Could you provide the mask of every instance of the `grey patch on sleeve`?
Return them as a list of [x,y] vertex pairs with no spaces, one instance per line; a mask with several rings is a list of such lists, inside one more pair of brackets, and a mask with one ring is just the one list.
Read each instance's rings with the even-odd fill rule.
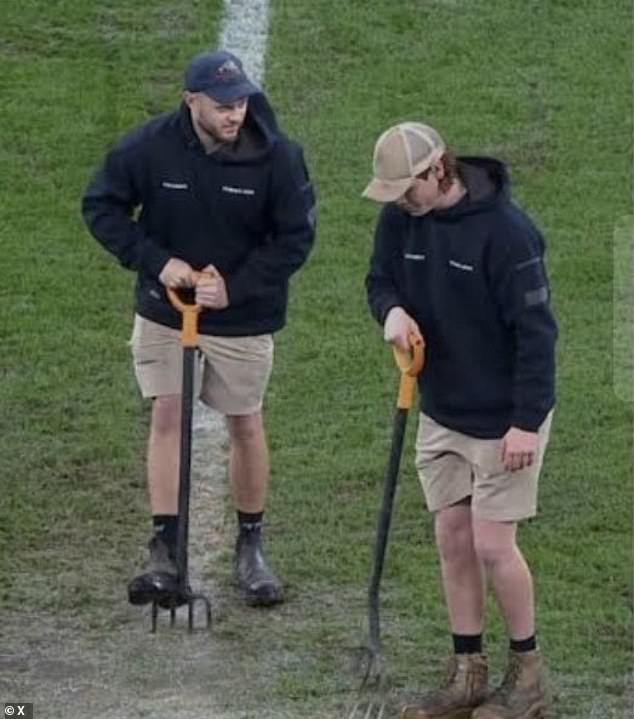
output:
[[545,303],[548,299],[548,290],[546,286],[543,286],[535,290],[527,291],[524,296],[525,304],[526,307],[530,307]]
[[535,264],[538,264],[542,262],[542,257],[534,257],[530,259],[516,264],[514,270],[518,271]]
[[314,204],[308,211],[307,214],[307,221],[312,230],[316,227],[316,209]]

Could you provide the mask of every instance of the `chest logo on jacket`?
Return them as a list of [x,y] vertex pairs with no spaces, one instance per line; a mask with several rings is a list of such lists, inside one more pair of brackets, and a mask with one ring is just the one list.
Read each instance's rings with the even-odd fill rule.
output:
[[182,182],[166,181],[162,181],[161,185],[163,188],[175,190],[185,190],[189,189],[189,184]]
[[455,261],[456,260],[449,260],[449,265],[454,268],[461,270],[461,271],[472,272],[474,271],[474,266],[467,264]]
[[221,189],[223,192],[236,195],[240,195],[251,196],[255,195],[255,190],[251,188],[237,187],[233,186],[223,185]]

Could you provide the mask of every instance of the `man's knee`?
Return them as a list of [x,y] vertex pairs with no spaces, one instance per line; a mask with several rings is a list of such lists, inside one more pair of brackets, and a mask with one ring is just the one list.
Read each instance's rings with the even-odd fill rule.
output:
[[469,505],[455,505],[437,512],[435,524],[436,541],[442,561],[451,562],[461,561],[473,557],[473,540],[471,518],[471,511]]
[[152,410],[152,432],[159,435],[171,435],[180,431],[181,411],[181,400],[179,395],[168,395],[156,397],[153,401]]
[[480,560],[489,566],[513,559],[517,550],[515,540],[515,525],[511,523],[493,522],[480,523],[475,521],[473,534],[475,551]]
[[233,443],[244,444],[250,444],[256,442],[261,442],[264,438],[264,429],[261,411],[247,415],[232,415],[227,417],[228,428],[230,439]]

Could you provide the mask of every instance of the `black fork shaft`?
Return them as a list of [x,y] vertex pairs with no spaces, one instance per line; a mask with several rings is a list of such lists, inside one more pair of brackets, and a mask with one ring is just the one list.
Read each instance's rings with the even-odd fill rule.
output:
[[191,457],[195,357],[196,349],[192,347],[183,347],[183,366],[181,412],[181,426],[179,472],[178,515],[176,561],[178,572],[179,590],[186,595],[188,591],[188,561],[189,515]]
[[389,461],[384,484],[383,497],[378,519],[373,569],[369,586],[368,595],[369,649],[377,656],[380,652],[379,588],[382,575],[393,509],[408,413],[407,409],[396,408],[394,416],[392,440]]

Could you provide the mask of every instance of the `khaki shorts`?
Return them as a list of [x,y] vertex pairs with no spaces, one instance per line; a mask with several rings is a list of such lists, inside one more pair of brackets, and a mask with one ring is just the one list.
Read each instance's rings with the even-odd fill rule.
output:
[[421,412],[416,442],[416,465],[428,508],[431,512],[436,512],[469,497],[474,515],[481,519],[507,522],[516,521],[534,516],[537,511],[538,480],[549,436],[553,412],[551,411],[539,429],[538,451],[535,461],[531,466],[512,472],[505,470],[501,460],[501,439],[478,439],[457,432],[440,425]]
[[[223,337],[200,334],[199,339],[200,361],[196,363],[195,391],[206,404],[226,415],[247,415],[260,411],[272,369],[274,344],[271,334],[239,337]],[[183,350],[180,338],[180,331],[161,325],[136,315],[130,344],[132,351],[135,374],[143,397],[150,398],[161,396],[182,394],[182,362]]]

